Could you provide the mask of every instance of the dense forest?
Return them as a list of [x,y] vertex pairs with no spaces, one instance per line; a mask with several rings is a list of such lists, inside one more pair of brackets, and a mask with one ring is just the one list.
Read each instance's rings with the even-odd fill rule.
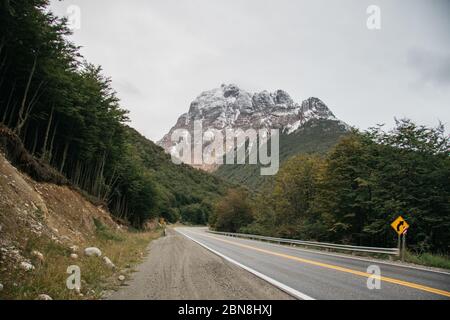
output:
[[325,155],[298,155],[291,158],[285,163],[271,184],[267,185],[260,195],[253,198],[244,197],[238,202],[234,193],[230,193],[216,205],[210,221],[218,230],[268,235],[291,238],[370,246],[396,247],[397,236],[389,224],[401,214],[411,226],[407,236],[409,247],[417,252],[450,252],[450,143],[443,126],[432,128],[417,125],[408,120],[399,120],[394,130],[386,132],[380,126],[363,132],[355,130],[344,138]]
[[163,150],[127,126],[127,112],[121,105],[108,77],[103,75],[101,67],[90,64],[79,54],[79,48],[68,40],[70,33],[66,20],[57,17],[47,10],[48,0],[18,0],[14,1],[1,1],[0,8],[0,124],[9,128],[22,140],[26,150],[42,163],[49,164],[67,178],[70,183],[107,205],[113,214],[129,221],[136,226],[142,225],[147,219],[162,216],[171,221],[181,219],[195,223],[205,223],[211,210],[210,201],[223,192],[222,183],[219,179],[185,166],[175,167]]

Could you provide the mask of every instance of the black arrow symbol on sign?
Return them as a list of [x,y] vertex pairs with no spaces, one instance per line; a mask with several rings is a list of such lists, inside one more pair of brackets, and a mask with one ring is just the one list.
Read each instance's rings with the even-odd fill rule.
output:
[[397,231],[399,232],[400,231],[400,227],[404,225],[404,221],[401,221],[397,226]]

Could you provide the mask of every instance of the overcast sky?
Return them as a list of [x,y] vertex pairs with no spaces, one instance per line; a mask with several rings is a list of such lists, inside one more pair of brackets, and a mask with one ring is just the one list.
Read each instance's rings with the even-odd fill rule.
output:
[[[424,124],[436,126],[439,120],[450,125],[450,0],[342,0],[338,1],[262,0],[102,0],[52,1],[50,8],[59,16],[66,15],[69,5],[77,5],[81,11],[81,29],[75,30],[71,40],[82,47],[81,52],[90,62],[102,65],[105,74],[112,77],[113,84],[124,107],[130,111],[131,125],[152,140],[159,140],[175,123],[179,115],[188,111],[190,102],[203,91],[218,87],[223,83],[233,83],[250,92],[284,89],[298,102],[312,96],[322,99],[341,120],[363,129],[382,122],[392,127],[394,117],[408,117]],[[366,8],[373,4],[381,8],[381,30],[369,30],[366,25],[367,17]]]

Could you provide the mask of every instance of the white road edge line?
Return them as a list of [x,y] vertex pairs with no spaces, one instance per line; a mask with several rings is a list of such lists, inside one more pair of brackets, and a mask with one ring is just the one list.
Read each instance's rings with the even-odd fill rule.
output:
[[260,278],[269,283],[273,285],[292,296],[299,299],[306,300],[315,300],[315,299],[288,286],[255,270],[240,263],[224,255],[204,244],[196,240],[182,232],[175,227],[175,231],[181,234],[187,238],[191,240],[220,257],[238,266]]

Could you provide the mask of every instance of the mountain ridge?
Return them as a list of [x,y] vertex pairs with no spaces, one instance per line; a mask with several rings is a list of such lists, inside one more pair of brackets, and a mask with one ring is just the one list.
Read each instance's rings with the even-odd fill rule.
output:
[[[338,119],[323,101],[315,97],[311,97],[299,103],[295,102],[286,91],[280,89],[272,92],[266,90],[252,94],[233,84],[223,84],[218,88],[204,91],[190,104],[189,111],[181,115],[174,126],[168,132],[157,144],[164,148],[168,154],[176,151],[177,144],[171,141],[172,134],[179,129],[186,129],[193,137],[194,121],[201,121],[204,131],[212,129],[223,132],[228,129],[256,130],[263,129],[279,129],[282,134],[291,134],[298,130],[311,120],[324,120],[335,121],[348,129],[348,125]],[[218,167],[201,165],[200,168],[209,171],[214,171]]]

